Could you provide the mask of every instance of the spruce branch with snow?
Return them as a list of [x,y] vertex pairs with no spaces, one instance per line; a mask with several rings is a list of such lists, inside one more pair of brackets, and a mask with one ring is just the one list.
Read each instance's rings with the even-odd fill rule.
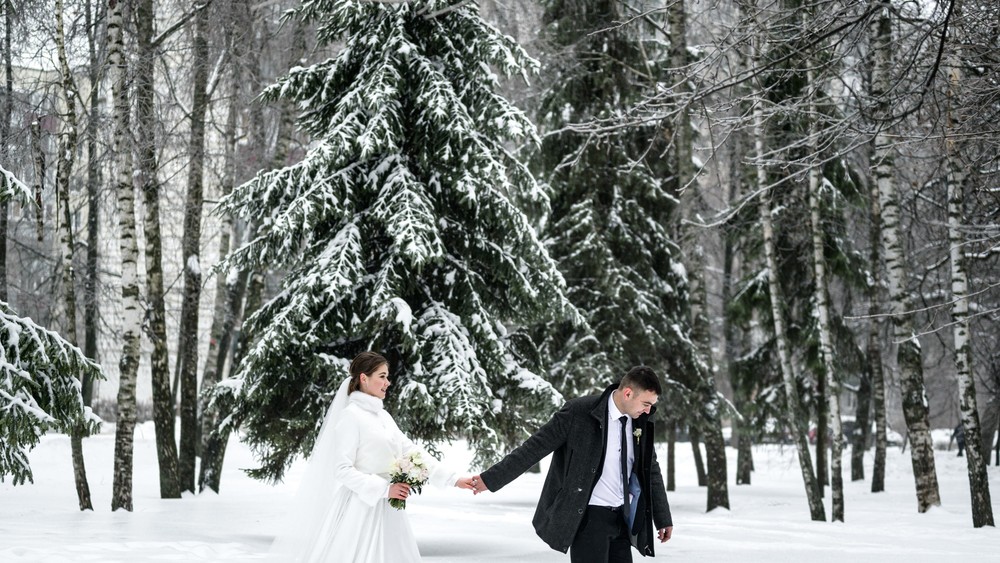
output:
[[5,201],[18,200],[24,203],[33,201],[29,188],[12,173],[0,165],[0,201]]
[[0,438],[0,481],[9,475],[15,485],[33,480],[26,453],[37,445],[41,436],[49,430],[68,432],[74,428],[80,429],[85,436],[99,431],[100,419],[84,406],[81,392],[83,376],[88,375],[96,379],[103,379],[103,375],[98,365],[85,357],[83,353],[56,333],[39,326],[30,319],[19,317],[5,302],[0,302]]
[[395,3],[311,0],[287,15],[316,25],[319,43],[344,45],[334,58],[294,69],[261,95],[266,100],[287,99],[299,105],[299,126],[314,139],[305,158],[292,166],[262,173],[223,200],[218,211],[259,221],[257,237],[228,256],[225,267],[280,267],[288,271],[280,292],[247,321],[249,345],[238,374],[217,389],[217,400],[232,407],[225,424],[241,429],[263,464],[252,475],[278,480],[295,454],[309,451],[332,392],[347,373],[342,363],[366,348],[381,351],[390,359],[395,388],[387,405],[408,433],[427,442],[464,435],[475,445],[482,461],[502,453],[504,442],[521,439],[549,416],[562,397],[540,376],[523,368],[509,341],[508,327],[560,318],[582,321],[563,293],[564,281],[518,204],[546,200],[527,167],[503,145],[508,141],[535,140],[533,124],[498,92],[498,73],[526,76],[538,66],[514,41],[483,21],[475,4],[460,5],[436,0]]
[[[658,122],[612,128],[597,135],[594,123],[632,123],[632,108],[655,83],[665,61],[665,50],[643,23],[617,24],[630,18],[621,3],[604,0],[548,0],[545,5],[543,37],[552,50],[544,74],[552,79],[542,94],[538,120],[545,133],[533,163],[550,188],[551,210],[544,232],[545,241],[567,281],[569,298],[588,320],[586,327],[552,321],[532,331],[553,367],[553,380],[561,391],[572,396],[591,392],[615,381],[632,365],[648,364],[668,379],[687,373],[701,373],[689,336],[687,277],[670,226],[678,203],[672,183],[669,159],[663,157],[669,146]],[[671,394],[684,391],[682,386],[670,385]],[[662,14],[649,14],[649,20],[662,19]]]

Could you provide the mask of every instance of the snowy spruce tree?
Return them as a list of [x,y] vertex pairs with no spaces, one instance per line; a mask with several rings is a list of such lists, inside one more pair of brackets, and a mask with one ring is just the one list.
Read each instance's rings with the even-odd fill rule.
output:
[[99,366],[87,359],[81,351],[54,332],[39,326],[30,319],[19,317],[6,303],[0,302],[0,401],[0,481],[10,475],[15,485],[33,480],[26,453],[38,444],[40,437],[51,429],[68,434],[75,429],[84,437],[99,431],[100,420],[83,404],[81,380],[86,376],[96,379],[104,379]]
[[[33,479],[26,453],[37,445],[41,436],[51,429],[67,433],[74,430],[84,437],[98,431],[100,421],[83,403],[81,381],[87,376],[96,379],[104,379],[99,367],[84,356],[83,352],[52,331],[40,327],[30,319],[18,316],[7,303],[0,301],[0,482],[10,475],[15,486]],[[32,200],[29,189],[11,173],[0,166],[0,202],[17,198],[24,202]]]
[[262,173],[223,200],[220,211],[260,221],[256,238],[230,255],[227,265],[239,268],[283,267],[287,272],[280,292],[247,321],[248,350],[235,378],[222,383],[216,398],[231,408],[225,424],[240,428],[263,465],[250,474],[278,480],[295,454],[309,451],[328,403],[346,372],[346,362],[363,349],[377,350],[389,357],[394,385],[386,405],[409,436],[429,441],[464,435],[476,446],[481,460],[490,460],[545,420],[562,399],[544,379],[526,369],[510,343],[508,328],[558,317],[579,318],[563,294],[564,281],[518,205],[546,201],[529,171],[504,143],[535,139],[532,123],[498,93],[498,73],[526,76],[537,65],[515,43],[482,20],[476,4],[445,1],[376,2],[353,0],[308,1],[288,15],[316,25],[318,43],[343,45],[336,56],[305,68],[296,68],[263,93],[264,100],[287,99],[299,105],[299,126],[313,138],[307,156],[296,165]]
[[[545,134],[534,162],[538,174],[549,185],[552,201],[544,238],[567,283],[569,299],[587,319],[590,329],[565,322],[551,322],[535,330],[536,338],[552,364],[553,381],[567,397],[589,393],[617,380],[631,365],[649,364],[670,381],[683,373],[697,374],[700,369],[689,338],[687,279],[668,226],[678,202],[672,191],[666,141],[658,122],[636,123],[628,110],[653,88],[666,54],[658,42],[646,40],[652,31],[637,24],[619,25],[631,17],[622,3],[612,0],[551,0],[546,3],[543,37],[553,51],[542,74],[550,85],[543,93],[537,121]],[[663,17],[653,12],[645,16],[650,20]]]

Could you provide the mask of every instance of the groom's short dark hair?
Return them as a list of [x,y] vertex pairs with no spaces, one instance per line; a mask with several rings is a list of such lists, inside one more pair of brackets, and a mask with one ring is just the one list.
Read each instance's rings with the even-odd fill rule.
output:
[[652,391],[657,395],[662,395],[662,388],[659,379],[653,370],[647,366],[635,366],[623,377],[619,384],[619,389],[624,389],[628,386],[634,390]]

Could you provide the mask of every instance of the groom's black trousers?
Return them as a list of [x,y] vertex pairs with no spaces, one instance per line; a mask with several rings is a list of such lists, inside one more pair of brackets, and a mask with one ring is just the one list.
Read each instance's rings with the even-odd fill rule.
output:
[[590,505],[585,512],[583,520],[570,549],[571,563],[632,563],[631,546],[626,523],[621,508],[611,509],[605,507]]

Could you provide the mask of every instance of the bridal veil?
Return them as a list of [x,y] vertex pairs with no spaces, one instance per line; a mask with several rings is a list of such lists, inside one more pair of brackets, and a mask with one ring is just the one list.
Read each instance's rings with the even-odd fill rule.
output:
[[269,560],[286,563],[299,560],[305,556],[304,550],[320,531],[324,521],[324,515],[334,495],[341,485],[333,476],[333,457],[337,424],[348,403],[348,388],[351,377],[343,379],[325,416],[311,454],[308,459],[308,465],[294,498],[290,504],[283,528],[278,534],[269,552]]

